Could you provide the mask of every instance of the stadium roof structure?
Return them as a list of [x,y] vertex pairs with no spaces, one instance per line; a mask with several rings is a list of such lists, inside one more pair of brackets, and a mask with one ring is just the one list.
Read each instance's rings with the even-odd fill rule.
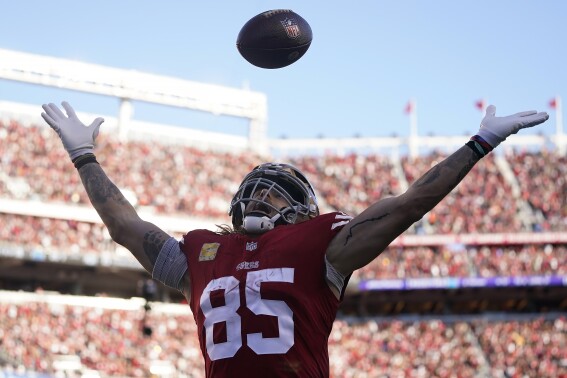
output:
[[[3,49],[0,49],[0,79],[70,90],[118,98],[120,102],[119,114],[114,116],[104,115],[106,128],[118,128],[118,136],[126,139],[137,138],[154,138],[158,133],[162,141],[237,152],[247,150],[271,156],[333,152],[340,154],[354,152],[361,153],[381,151],[389,151],[394,158],[405,153],[415,157],[423,150],[453,150],[467,140],[468,136],[424,136],[413,133],[408,136],[384,137],[324,138],[290,139],[267,139],[268,117],[267,96],[263,93],[242,89],[197,82],[176,78],[76,61]],[[143,122],[132,119],[133,101],[137,101],[247,119],[249,123],[248,135],[244,137],[194,129]],[[567,136],[559,129],[555,136],[522,134],[512,136],[501,152],[515,147],[540,149],[549,144],[554,145],[563,155],[567,149]],[[30,106],[8,102],[0,102],[0,116],[10,116],[18,119],[29,118],[31,122],[41,122],[36,105]]]
[[249,120],[249,147],[258,149],[266,143],[259,143],[266,138],[267,106],[267,98],[265,94],[248,90],[192,81],[131,70],[115,68],[72,60],[51,57],[3,49],[0,49],[0,79],[9,80],[120,98],[121,102],[118,118],[118,126],[121,134],[127,133],[132,112],[132,100],[201,111],[213,114],[245,118]]

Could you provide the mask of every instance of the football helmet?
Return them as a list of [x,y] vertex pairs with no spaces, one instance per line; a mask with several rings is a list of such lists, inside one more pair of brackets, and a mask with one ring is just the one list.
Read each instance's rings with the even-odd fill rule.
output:
[[[254,168],[250,173],[246,175],[231,202],[229,213],[232,218],[232,224],[235,229],[243,228],[246,232],[255,233],[263,233],[281,224],[294,224],[301,218],[312,218],[319,215],[319,211],[315,194],[311,185],[304,175],[296,168],[288,164],[264,163]],[[276,196],[287,204],[280,208],[275,207],[267,198]]]

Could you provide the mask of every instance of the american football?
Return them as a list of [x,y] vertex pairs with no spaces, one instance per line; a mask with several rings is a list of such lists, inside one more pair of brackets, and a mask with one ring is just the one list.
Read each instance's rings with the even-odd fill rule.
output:
[[236,44],[239,52],[248,62],[258,67],[269,69],[283,68],[297,61],[306,53],[312,42],[312,30],[306,20],[291,10],[277,9],[263,12],[250,19],[242,28],[238,35]]

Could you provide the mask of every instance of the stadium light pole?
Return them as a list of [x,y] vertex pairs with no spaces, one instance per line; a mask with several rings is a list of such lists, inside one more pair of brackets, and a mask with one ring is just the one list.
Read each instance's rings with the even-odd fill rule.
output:
[[132,104],[130,99],[124,98],[120,98],[120,104],[118,118],[118,135],[120,140],[125,141],[127,138],[128,132],[130,128],[130,124],[133,112]]
[[551,100],[549,104],[551,108],[555,110],[556,126],[556,138],[558,151],[560,155],[565,155],[567,146],[567,140],[563,139],[565,138],[563,130],[562,109],[562,104],[561,97],[558,95]]
[[417,107],[415,99],[411,98],[408,102],[405,109],[405,113],[408,114],[410,123],[409,144],[409,151],[410,157],[415,158],[418,154],[418,140],[417,111]]

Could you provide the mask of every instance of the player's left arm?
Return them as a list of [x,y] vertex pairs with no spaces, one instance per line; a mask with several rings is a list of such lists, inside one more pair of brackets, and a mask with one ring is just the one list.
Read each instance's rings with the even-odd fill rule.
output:
[[348,223],[337,235],[332,241],[327,251],[327,259],[341,274],[346,275],[366,265],[378,256],[397,237],[420,219],[446,196],[466,175],[480,159],[468,146],[464,146],[435,166],[415,182],[406,192],[399,196],[386,198],[376,202]]
[[338,273],[345,276],[366,265],[380,255],[392,241],[432,209],[459,184],[479,160],[510,135],[523,128],[531,127],[544,122],[548,119],[548,114],[531,111],[518,113],[505,117],[495,117],[495,107],[491,105],[487,109],[487,113],[481,124],[479,132],[465,145],[436,165],[411,185],[407,191],[399,196],[383,199],[372,205],[346,225],[335,237],[329,245],[326,255],[328,262]]

